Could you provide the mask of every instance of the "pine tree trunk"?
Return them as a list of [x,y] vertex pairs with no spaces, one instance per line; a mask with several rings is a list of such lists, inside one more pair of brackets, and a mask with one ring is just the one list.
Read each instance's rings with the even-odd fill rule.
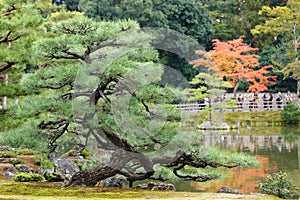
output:
[[106,164],[102,164],[102,165],[97,166],[88,170],[82,171],[80,171],[73,175],[70,180],[66,183],[63,185],[66,187],[74,185],[95,186],[98,182],[107,178],[113,176],[117,174],[117,169]]
[[[146,179],[150,177],[154,174],[153,164],[144,154],[135,152],[130,152],[119,149],[114,152],[111,156],[111,160],[107,163],[101,164],[88,170],[78,172],[73,175],[70,180],[65,182],[64,187],[68,187],[73,185],[94,186],[100,181],[118,174],[124,175],[131,184],[137,180],[142,180]],[[146,172],[142,174],[134,172],[132,173],[127,173],[126,170],[122,171],[124,167],[127,163],[132,160],[138,160]]]
[[299,99],[300,95],[300,79],[297,79],[297,96]]

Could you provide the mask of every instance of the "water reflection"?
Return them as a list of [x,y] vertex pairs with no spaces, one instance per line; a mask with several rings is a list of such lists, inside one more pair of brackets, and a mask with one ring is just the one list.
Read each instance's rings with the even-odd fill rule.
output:
[[[256,156],[263,166],[259,169],[253,168],[244,169],[238,168],[228,170],[224,168],[222,179],[205,183],[191,182],[189,183],[190,191],[203,191],[216,192],[220,187],[225,186],[231,187],[233,189],[238,189],[244,193],[259,192],[258,185],[262,178],[264,178],[271,173],[282,170],[288,173],[288,174],[293,180],[296,185],[300,187],[300,128],[296,127],[259,127],[261,128],[249,129],[242,129],[238,131],[226,133],[218,131],[211,132],[203,132],[201,141],[202,145],[213,146],[217,146],[221,149],[235,149],[242,152],[247,152]],[[181,186],[186,191],[188,189],[182,185],[185,183],[181,183],[178,189],[181,190]]]
[[274,132],[274,135],[257,135],[257,133],[251,134],[256,131],[256,130],[249,131],[250,134],[245,135],[238,134],[234,133],[235,134],[230,134],[218,131],[204,131],[202,134],[202,140],[201,144],[207,146],[217,146],[221,149],[229,149],[234,148],[241,151],[246,151],[252,153],[258,152],[260,150],[271,151],[269,152],[277,151],[282,152],[283,149],[287,149],[290,153],[295,147],[296,149],[295,144],[299,139],[300,132],[289,132],[295,129],[292,129],[285,128],[279,133]]

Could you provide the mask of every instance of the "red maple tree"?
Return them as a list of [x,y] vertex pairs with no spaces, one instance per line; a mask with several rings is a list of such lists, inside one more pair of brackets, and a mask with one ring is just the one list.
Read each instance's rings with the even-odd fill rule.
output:
[[215,74],[222,78],[225,77],[227,81],[231,83],[234,89],[234,97],[236,97],[236,93],[239,86],[242,80],[247,81],[250,85],[247,92],[255,92],[257,93],[262,91],[267,90],[269,85],[275,84],[276,76],[266,76],[267,73],[269,73],[269,69],[273,67],[272,65],[264,66],[258,69],[259,63],[258,58],[260,57],[252,52],[259,50],[260,49],[251,47],[243,42],[243,38],[241,37],[232,41],[222,42],[217,39],[213,40],[214,47],[211,51],[207,52],[201,51],[203,50],[196,51],[196,54],[202,55],[202,57],[189,63],[193,65],[193,69],[199,66],[203,66],[211,70],[215,71]]

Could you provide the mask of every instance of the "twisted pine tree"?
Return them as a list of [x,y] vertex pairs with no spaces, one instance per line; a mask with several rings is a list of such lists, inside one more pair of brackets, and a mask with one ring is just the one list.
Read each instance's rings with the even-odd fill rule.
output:
[[167,180],[166,172],[183,179],[199,181],[206,181],[216,178],[217,174],[211,173],[211,169],[221,167],[231,168],[238,166],[246,166],[258,164],[251,158],[240,154],[222,154],[217,150],[201,146],[199,140],[199,135],[181,130],[180,123],[186,118],[171,104],[178,100],[178,90],[161,82],[161,75],[166,69],[155,63],[158,59],[158,52],[149,46],[152,36],[141,31],[137,23],[130,20],[125,20],[113,22],[96,22],[77,13],[63,12],[52,14],[49,22],[45,24],[45,36],[34,44],[35,54],[34,58],[40,65],[40,69],[27,77],[24,84],[29,91],[35,91],[31,96],[23,99],[19,109],[26,108],[26,116],[38,121],[35,128],[41,137],[47,138],[50,154],[60,154],[66,140],[78,151],[87,148],[95,154],[95,166],[78,172],[64,185],[94,185],[99,181],[117,174],[125,176],[131,184],[137,180],[150,179]]

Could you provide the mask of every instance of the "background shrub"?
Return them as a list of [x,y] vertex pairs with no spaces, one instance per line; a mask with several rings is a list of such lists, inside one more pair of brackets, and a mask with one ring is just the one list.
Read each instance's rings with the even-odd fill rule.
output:
[[299,196],[299,188],[295,186],[293,186],[292,180],[288,178],[287,174],[281,171],[280,172],[269,175],[264,181],[260,183],[260,188],[264,193],[280,197],[281,198],[298,198]]
[[283,121],[288,124],[297,124],[299,122],[300,118],[300,111],[297,105],[290,103],[288,103],[288,104],[284,106],[284,110],[280,113],[281,119]]
[[83,149],[80,153],[80,155],[84,157],[84,158],[88,158],[91,154],[91,152],[89,150],[85,149]]
[[45,156],[47,155],[41,154],[40,154],[35,157],[35,162],[36,164],[41,166],[41,168],[45,170],[48,169],[53,169],[54,167],[53,161],[52,163],[50,160]]
[[14,175],[13,180],[17,182],[34,182],[41,181],[45,180],[44,177],[39,174],[34,174],[34,173],[32,174],[23,172],[19,172]]
[[47,172],[44,174],[45,179],[50,182],[60,182],[64,181],[64,180],[60,174],[61,173],[55,172],[51,173]]
[[47,137],[45,137],[41,134],[39,133],[37,128],[36,127],[37,125],[33,123],[29,124],[27,124],[18,128],[9,130],[0,134],[0,145],[11,146],[9,147],[18,148],[31,149],[41,151],[47,151],[47,141]]
[[17,153],[13,151],[1,151],[0,153],[0,157],[7,158],[15,158],[17,155]]
[[17,150],[17,154],[20,155],[35,155],[37,152],[35,150],[29,149],[19,149],[21,150]]
[[9,164],[10,163],[14,165],[21,164],[25,163],[24,162],[24,160],[20,158],[9,158],[8,162],[9,160]]

